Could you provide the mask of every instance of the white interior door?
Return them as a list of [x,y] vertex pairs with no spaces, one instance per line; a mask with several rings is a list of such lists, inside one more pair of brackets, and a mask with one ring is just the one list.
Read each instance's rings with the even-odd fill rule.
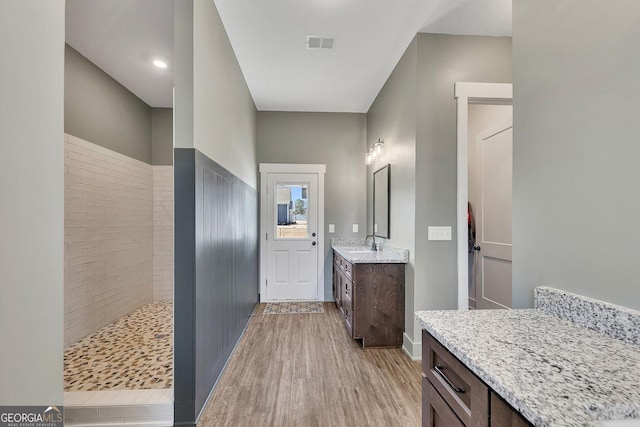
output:
[[266,252],[267,262],[266,287],[267,301],[300,300],[315,300],[319,298],[318,287],[318,175],[302,173],[289,174],[281,173],[269,173],[267,177],[267,205]]
[[512,304],[512,185],[513,135],[512,120],[479,134],[476,147],[477,165],[477,191],[478,205],[475,209],[476,215],[476,248],[475,252],[476,276],[476,307],[480,309],[493,308],[510,308]]

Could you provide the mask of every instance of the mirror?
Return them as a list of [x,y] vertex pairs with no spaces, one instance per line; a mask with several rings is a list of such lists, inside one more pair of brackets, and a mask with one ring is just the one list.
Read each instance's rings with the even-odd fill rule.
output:
[[390,165],[389,164],[376,171],[373,175],[373,234],[378,237],[389,238],[389,218],[390,208],[389,204],[390,198]]

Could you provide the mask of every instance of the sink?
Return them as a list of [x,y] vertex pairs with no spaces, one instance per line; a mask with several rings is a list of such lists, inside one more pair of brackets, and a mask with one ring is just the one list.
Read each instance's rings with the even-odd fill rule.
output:
[[640,425],[640,419],[624,419],[620,420],[616,420],[602,421],[600,422],[603,427],[639,427]]
[[373,251],[369,250],[350,250],[347,252],[352,253],[374,253]]

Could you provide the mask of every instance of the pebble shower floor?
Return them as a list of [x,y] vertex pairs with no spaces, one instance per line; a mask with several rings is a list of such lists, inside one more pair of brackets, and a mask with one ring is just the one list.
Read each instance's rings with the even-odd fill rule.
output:
[[165,389],[173,387],[173,305],[169,302],[154,302],[147,304],[64,349],[64,391],[93,391],[123,389]]

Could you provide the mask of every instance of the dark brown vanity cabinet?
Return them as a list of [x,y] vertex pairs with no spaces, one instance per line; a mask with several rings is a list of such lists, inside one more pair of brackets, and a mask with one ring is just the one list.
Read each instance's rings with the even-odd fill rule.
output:
[[404,329],[404,284],[405,264],[379,263],[351,263],[334,251],[333,294],[350,337],[360,340],[363,347],[401,347]]
[[443,426],[476,427],[525,427],[530,425],[522,416],[505,402],[472,372],[427,332],[423,329],[422,336],[422,391],[423,427]]

